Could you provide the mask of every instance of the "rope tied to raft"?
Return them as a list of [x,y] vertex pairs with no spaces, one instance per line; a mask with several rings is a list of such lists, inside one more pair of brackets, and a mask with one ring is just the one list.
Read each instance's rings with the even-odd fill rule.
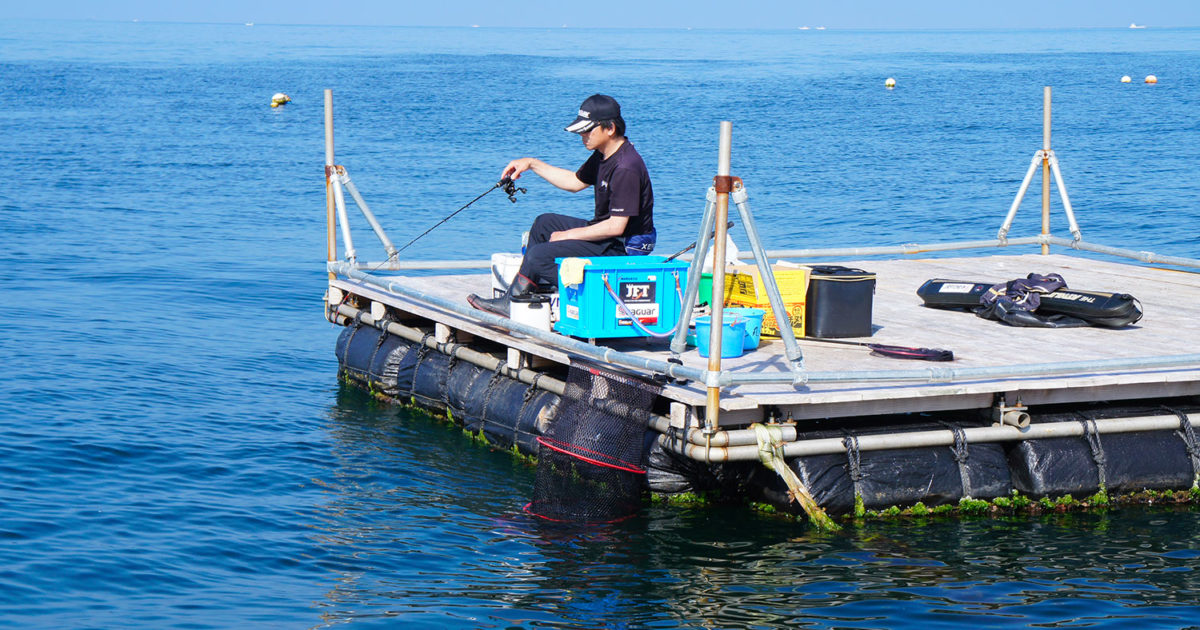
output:
[[[388,328],[389,321],[386,316],[375,322],[375,327],[382,331],[377,338],[369,361],[367,365],[367,370],[368,382],[373,383],[382,379],[371,371],[375,365],[376,359],[379,351],[390,335]],[[363,311],[359,311],[360,316]]]
[[505,365],[505,361],[499,361],[497,364],[487,385],[483,404],[481,410],[480,422],[486,424],[487,420],[487,413],[491,398],[495,388],[500,379],[503,375]]
[[861,499],[862,496],[861,481],[869,475],[863,472],[861,465],[861,453],[857,436],[848,433],[843,439],[843,445],[845,446],[847,454],[847,468],[852,484],[855,497]]
[[417,359],[413,369],[411,385],[410,383],[409,398],[411,399],[415,398],[415,390],[419,369],[429,351],[428,342],[430,338],[434,337],[434,333],[426,333],[422,338],[417,351]]
[[750,426],[755,432],[758,449],[759,460],[765,467],[779,475],[785,485],[790,502],[795,502],[800,506],[817,528],[834,532],[840,528],[824,511],[793,469],[788,465],[784,457],[782,430],[780,426],[755,423]]
[[958,466],[963,498],[971,498],[972,490],[967,463],[969,456],[969,447],[964,429],[957,425],[942,420],[942,425],[947,427],[953,433],[954,444],[951,448],[952,457]]
[[1100,439],[1098,428],[1095,419],[1088,414],[1079,411],[1079,415],[1084,416],[1079,421],[1083,427],[1084,435],[1088,443],[1092,453],[1093,459],[1097,466],[1099,488],[1104,491],[1107,486],[1105,469],[1106,459]]
[[523,402],[528,403],[534,396],[538,387],[539,380],[544,374],[536,371],[529,386],[523,394]]
[[[449,358],[447,364],[447,382],[457,366],[458,360],[456,350],[460,346],[452,342],[448,342],[444,345],[448,350]],[[443,390],[443,402],[448,410],[451,408],[451,404],[450,397],[451,389],[448,384]],[[464,391],[471,391],[475,383],[483,371],[476,371]]]
[[[377,337],[371,359],[372,363],[374,362],[376,354],[389,337],[391,333],[388,329],[390,321],[386,316],[376,321],[375,326],[383,333]],[[359,311],[360,316],[363,311]]]
[[1180,428],[1177,433],[1184,442],[1186,451],[1190,459],[1192,465],[1194,476],[1194,487],[1200,480],[1200,445],[1198,445],[1196,435],[1193,427],[1187,414],[1179,410],[1163,405],[1161,408],[1177,416],[1180,420]]
[[530,402],[534,397],[538,388],[538,381],[544,375],[540,372],[535,372],[532,381],[524,393],[521,407],[516,417],[515,428],[515,433],[520,433],[521,420],[524,416],[527,408]]

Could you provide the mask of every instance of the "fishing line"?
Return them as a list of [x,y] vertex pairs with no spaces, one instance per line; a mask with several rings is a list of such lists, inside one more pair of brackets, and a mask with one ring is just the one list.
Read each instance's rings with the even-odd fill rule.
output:
[[516,203],[517,200],[515,196],[517,192],[526,193],[526,189],[522,187],[516,187],[514,182],[510,177],[505,177],[490,188],[444,218],[421,234],[414,238],[405,245],[396,251],[397,256],[401,252],[426,235],[494,190],[498,188],[503,188],[511,203]]

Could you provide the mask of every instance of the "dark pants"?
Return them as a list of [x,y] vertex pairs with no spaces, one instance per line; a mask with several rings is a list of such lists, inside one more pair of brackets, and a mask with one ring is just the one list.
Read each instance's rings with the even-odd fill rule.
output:
[[568,257],[584,257],[617,256],[625,254],[624,243],[621,238],[612,238],[601,241],[567,240],[548,242],[553,232],[586,226],[587,220],[565,215],[548,213],[537,217],[531,227],[524,258],[519,272],[540,286],[546,288],[557,286],[558,267],[554,259]]

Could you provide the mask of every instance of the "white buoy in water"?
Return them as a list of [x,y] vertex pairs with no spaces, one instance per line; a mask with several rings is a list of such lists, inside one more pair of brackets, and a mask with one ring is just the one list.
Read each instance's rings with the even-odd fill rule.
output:
[[1145,83],[1150,84],[1156,84],[1158,80],[1156,76],[1154,75],[1148,75],[1144,80]]
[[889,89],[893,89],[896,85],[896,80],[890,77],[885,80],[885,87]]
[[1129,75],[1125,75],[1120,78],[1122,83],[1131,83],[1131,78]]
[[282,92],[273,94],[271,101],[271,108],[279,107],[291,101],[290,97]]

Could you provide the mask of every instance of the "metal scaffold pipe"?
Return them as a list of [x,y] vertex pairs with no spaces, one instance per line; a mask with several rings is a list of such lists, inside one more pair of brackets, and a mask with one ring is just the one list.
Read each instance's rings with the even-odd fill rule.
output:
[[739,179],[735,177],[732,196],[743,221],[743,226],[747,233],[763,286],[766,291],[771,310],[776,322],[788,323],[777,327],[785,347],[785,354],[797,383],[802,383],[804,367],[802,353],[796,341],[794,330],[791,324],[791,316],[783,300],[766,252],[762,245],[761,238],[749,207],[748,196]]
[[355,268],[361,270],[382,271],[433,270],[489,269],[492,267],[492,262],[488,260],[410,260],[404,261],[391,260],[387,261],[377,261],[359,262],[355,264]]
[[[708,372],[720,374],[721,368],[725,274],[725,263],[729,198],[732,186],[730,173],[732,122],[723,120],[720,125],[718,166],[714,184],[717,193],[714,222],[716,228],[714,236],[713,252],[711,304]],[[707,433],[715,433],[719,427],[720,385],[708,384],[707,393],[705,423]]]
[[[332,181],[332,172],[334,164],[333,102],[331,89],[325,89],[324,94],[325,153],[325,172],[327,223],[327,261],[332,262],[337,261],[337,245],[335,223],[335,202]],[[336,278],[336,274],[330,269],[329,280]]]
[[[706,435],[703,430],[691,427],[681,428],[671,426],[670,419],[664,416],[652,415],[648,424],[651,429],[675,438],[679,438],[694,445],[718,447],[754,445],[758,443],[755,431],[751,429],[722,429],[710,435]],[[784,441],[791,441],[796,439],[797,432],[794,424],[777,425],[781,436]]]
[[684,294],[678,326],[670,344],[671,351],[676,358],[686,349],[686,338],[691,321],[692,309],[697,303],[704,259],[708,250],[709,242],[714,220],[714,208],[716,200],[715,189],[710,186],[706,194],[706,202],[701,221],[700,231],[696,241],[695,254],[690,261],[687,286]]
[[343,243],[345,247],[347,260],[352,263],[356,262],[357,255],[353,243],[341,180],[336,173],[338,167],[334,166],[335,172],[332,178],[332,185],[339,224],[341,228]]
[[[1046,236],[1031,236],[1008,239],[1004,239],[921,244],[913,243],[895,246],[857,247],[772,250],[766,250],[765,255],[770,258],[782,259],[791,258],[850,257],[889,255],[913,255],[933,252],[1006,247],[1025,245],[1035,245],[1043,243]],[[739,258],[750,259],[755,254],[748,252],[740,252]]]
[[390,260],[394,259],[398,253],[394,245],[358,190],[344,167],[338,167],[341,182],[356,204],[385,249]]
[[997,235],[998,240],[1002,242],[1007,242],[1007,235],[1010,230],[1016,214],[1027,192],[1036,171],[1039,162],[1043,156],[1041,151],[1037,151],[1034,155],[1007,214]]
[[[910,381],[936,383],[950,383],[968,380],[1035,377],[1082,373],[1105,373],[1172,368],[1191,370],[1200,368],[1200,353],[1187,354],[1088,360],[1050,363],[1001,365],[995,366],[951,368],[942,367],[895,370],[809,371],[804,373],[809,383],[887,382]],[[722,372],[718,382],[723,386],[756,383],[792,383],[791,373],[776,371],[774,372],[738,373]]]
[[1055,178],[1055,182],[1059,192],[1064,211],[1068,220],[1068,228],[1070,232],[1075,240],[1082,240],[1081,232],[1076,220],[1071,202],[1065,186],[1057,158],[1051,151],[1048,161]]
[[[1051,136],[1051,86],[1044,86],[1044,98],[1042,172],[1042,228],[1041,233],[1048,236],[1050,232],[1050,184],[1051,170],[1050,166]],[[1049,244],[1042,243],[1041,253],[1046,256],[1049,252]]]
[[1048,240],[1049,243],[1084,251],[1088,251],[1137,260],[1146,263],[1159,263],[1187,267],[1200,268],[1200,259],[1162,255],[1147,251],[1137,251],[1051,236]]
[[[966,428],[962,429],[968,444],[995,443],[1084,436],[1088,430],[1081,421],[1030,424],[1024,429],[1008,425]],[[857,448],[861,451],[872,451],[955,446],[955,431],[939,430],[857,436]],[[729,461],[753,461],[758,459],[758,447],[746,445],[725,447],[701,446],[670,435],[662,435],[657,439],[664,448],[698,461],[724,462]],[[1096,432],[1102,435],[1108,434],[1173,430],[1181,428],[1181,418],[1175,415],[1100,419],[1094,420]],[[789,441],[782,446],[785,457],[802,457],[845,453],[847,448],[842,437]],[[1195,428],[1200,421],[1189,417],[1187,421]]]

